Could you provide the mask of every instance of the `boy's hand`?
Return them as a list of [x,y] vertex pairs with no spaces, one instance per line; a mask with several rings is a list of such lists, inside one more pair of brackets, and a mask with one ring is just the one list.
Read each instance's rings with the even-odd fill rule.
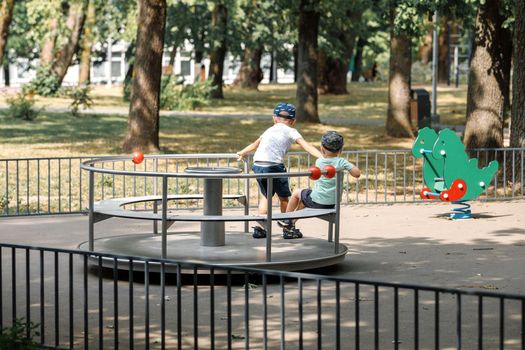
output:
[[246,155],[241,152],[238,152],[236,153],[238,157],[237,160],[240,161],[244,160],[244,156]]

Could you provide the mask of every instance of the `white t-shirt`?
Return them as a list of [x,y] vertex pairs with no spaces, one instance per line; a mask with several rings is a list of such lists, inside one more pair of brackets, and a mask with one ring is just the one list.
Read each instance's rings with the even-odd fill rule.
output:
[[297,141],[298,138],[303,138],[297,130],[282,123],[276,123],[262,134],[260,143],[254,155],[254,162],[262,162],[283,163],[284,157],[291,145]]

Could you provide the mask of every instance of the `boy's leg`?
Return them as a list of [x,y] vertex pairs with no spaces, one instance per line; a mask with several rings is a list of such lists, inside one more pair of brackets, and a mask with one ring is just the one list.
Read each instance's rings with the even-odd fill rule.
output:
[[[253,227],[254,231],[252,235],[253,237],[254,238],[266,238],[266,227],[259,223],[255,223],[257,224]],[[267,199],[263,192],[262,194],[261,192],[260,201],[259,199],[258,213],[261,215],[265,215],[267,212]]]
[[279,196],[280,206],[281,213],[287,212],[287,208],[289,204],[289,197],[283,197]]
[[267,212],[267,198],[263,195],[261,195],[259,202],[258,209],[258,213],[261,215],[265,215]]
[[[301,199],[301,194],[303,190],[304,189],[295,189],[293,193],[287,207],[286,212],[291,212],[305,208],[305,206],[302,200]],[[288,220],[288,224],[292,225],[298,220]]]
[[[261,195],[258,205],[258,213],[261,215],[265,215],[267,212],[267,183],[266,179],[257,178],[258,183]],[[253,234],[253,238],[266,238],[266,228],[257,222],[253,228],[254,230]],[[254,173],[265,173],[269,171],[265,168],[259,167],[254,165],[253,168]]]
[[292,194],[290,200],[286,209],[286,212],[292,212],[296,210],[298,210],[298,208],[301,203],[301,193],[302,189],[296,189]]
[[[283,220],[280,226],[283,227],[283,238],[287,239],[291,239],[302,238],[303,236],[300,230],[295,227],[296,220],[287,219],[289,220]],[[287,208],[287,212],[291,212],[305,208],[305,205],[302,199],[302,194],[305,189],[296,189],[293,193],[290,200]]]

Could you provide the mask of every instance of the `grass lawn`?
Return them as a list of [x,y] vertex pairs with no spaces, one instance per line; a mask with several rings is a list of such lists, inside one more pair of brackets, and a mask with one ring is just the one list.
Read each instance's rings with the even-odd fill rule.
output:
[[[385,121],[388,98],[388,87],[384,82],[377,83],[352,83],[348,85],[349,95],[319,95],[319,110],[320,118],[332,118],[354,120],[372,120]],[[236,114],[245,110],[248,104],[250,108],[250,113],[265,114],[271,112],[271,107],[281,101],[295,101],[295,85],[291,84],[281,85],[260,85],[260,92],[246,92],[230,89],[225,89],[225,99],[216,103],[206,109],[212,112]],[[465,121],[466,105],[466,84],[458,88],[442,86],[438,90],[438,113],[443,124],[463,125]],[[421,88],[431,91],[431,85],[416,85],[412,88]]]
[[[75,118],[67,113],[53,113],[44,111],[35,121],[27,122],[11,118],[0,113],[0,158],[116,154],[121,153],[120,149],[127,125],[127,116],[114,114],[100,115],[85,114]],[[265,120],[249,118],[239,119],[163,116],[160,120],[162,153],[179,153],[235,152],[254,140],[271,124],[271,119]],[[325,118],[384,121],[387,107],[387,87],[385,83],[351,83],[349,87],[350,94],[341,96],[320,96],[319,107],[321,120]],[[225,100],[217,101],[197,112],[220,114],[270,114],[276,102],[295,100],[295,87],[291,84],[276,85],[261,85],[260,92],[246,92],[225,88]],[[385,134],[383,126],[361,126],[324,123],[320,124],[298,124],[297,127],[306,139],[318,146],[320,137],[326,130],[337,130],[346,136],[346,149],[385,149],[410,148],[412,140],[388,138]],[[442,123],[458,125],[464,123],[466,96],[466,85],[458,89],[441,87],[439,97],[439,110]],[[125,111],[129,106],[121,100],[121,87],[94,87],[92,94],[96,108],[115,108]],[[36,105],[46,107],[68,107],[70,100],[63,98],[39,98]],[[0,107],[5,107],[5,96],[0,96]],[[429,90],[430,86],[418,86]]]
[[[27,122],[0,115],[0,140],[1,158],[63,156],[116,154],[121,153],[120,149],[127,125],[127,117],[119,115],[83,115],[77,118],[65,113],[56,114],[44,113],[35,121]],[[249,119],[243,120],[235,119],[187,117],[161,117],[161,130],[160,134],[162,153],[195,153],[236,152],[257,138],[267,127],[271,126],[271,119],[265,120]],[[410,148],[411,139],[395,139],[384,136],[384,128],[373,126],[344,126],[325,124],[299,124],[297,128],[305,138],[318,146],[321,135],[328,130],[337,130],[345,135],[347,149],[377,149]]]

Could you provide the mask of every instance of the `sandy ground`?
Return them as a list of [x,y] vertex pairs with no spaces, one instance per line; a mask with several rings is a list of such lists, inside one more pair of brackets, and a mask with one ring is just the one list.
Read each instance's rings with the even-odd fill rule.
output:
[[[345,206],[342,210],[342,242],[351,249],[344,263],[312,272],[360,279],[407,283],[464,289],[469,288],[525,295],[525,201],[507,202],[475,202],[472,206],[475,219],[451,221],[447,219],[450,204],[409,204]],[[87,216],[44,216],[38,217],[0,219],[0,236],[2,242],[69,248],[74,248],[87,238]],[[316,348],[316,284],[305,284],[305,348]],[[441,349],[454,348],[454,300],[443,295],[440,313]],[[97,237],[151,230],[151,224],[128,220],[111,219],[96,225]],[[361,292],[361,347],[367,349],[372,347],[373,306],[370,302],[373,290],[364,286]],[[401,348],[412,348],[413,335],[412,293],[400,294]],[[287,314],[293,315],[286,322],[286,343],[292,345],[297,342],[297,284],[287,285]],[[506,349],[519,348],[520,328],[519,306],[508,302],[506,312]],[[234,307],[233,332],[236,336],[233,348],[244,348],[243,298],[245,291],[242,285],[233,288],[233,297],[241,299]],[[476,316],[477,305],[464,302],[463,313],[464,348],[473,348],[477,339]],[[261,310],[261,286],[250,292],[250,311],[254,318],[249,325],[253,348],[259,348],[262,325],[256,316]],[[484,337],[485,349],[497,347],[497,304],[485,303],[484,327],[488,328]],[[269,286],[270,312],[274,308],[277,319],[270,319],[270,348],[279,347],[279,285]],[[104,284],[107,294],[104,298],[104,310],[103,333],[108,333],[103,343],[110,349],[114,326],[110,315],[113,307],[112,280],[108,279]],[[193,346],[192,315],[193,286],[182,287],[185,316],[191,321],[183,326],[183,348]],[[218,348],[225,348],[224,318],[224,288],[216,287],[216,316]],[[323,288],[323,312],[331,312],[332,317],[323,315],[323,334],[333,335],[333,287],[329,285]],[[392,312],[390,308],[382,313],[380,348],[392,347]],[[325,238],[326,224],[320,220],[309,219],[297,224],[306,236]],[[205,324],[209,319],[209,287],[203,287],[199,294],[199,318]],[[88,338],[90,342],[97,342],[97,300],[94,292],[90,297],[90,329],[94,327]],[[421,320],[433,320],[434,314],[433,295],[421,295]],[[353,288],[342,289],[344,317],[354,314],[355,292]],[[421,349],[433,348],[433,328],[426,330],[421,325]],[[350,319],[342,324],[350,330],[342,336],[346,344],[355,342],[355,320]],[[209,329],[204,325],[199,332],[199,347],[209,348]],[[121,311],[126,309],[127,281],[119,282]],[[391,290],[380,291],[382,307],[391,306],[393,301]],[[198,225],[181,223],[171,227],[173,231],[197,230]],[[5,301],[10,299],[10,290],[4,289],[4,315],[11,315],[12,308]],[[143,304],[137,299],[136,324],[141,322]],[[322,348],[334,348],[333,338],[324,336]],[[82,282],[75,280],[75,294],[82,301]],[[9,272],[10,255],[4,250],[2,263]],[[90,288],[96,288],[98,277],[92,273],[89,277]],[[176,287],[172,286],[167,295],[172,297],[166,307],[172,307]],[[80,345],[83,338],[82,331],[75,331],[75,343]],[[227,223],[227,230],[239,230],[243,224]],[[151,338],[155,349],[159,341],[157,328]],[[82,263],[75,260],[74,270],[81,275]],[[38,299],[38,287],[31,287],[31,298]],[[126,333],[127,321],[120,321],[121,333]],[[75,329],[81,326],[81,313],[79,308]],[[143,341],[144,334],[136,331],[137,344]],[[51,307],[45,316],[51,324],[53,313]],[[39,303],[31,306],[32,313],[38,315]],[[46,261],[46,271],[52,271],[52,260]],[[159,303],[152,302],[152,312],[158,311]],[[158,287],[152,287],[151,294],[158,296]],[[159,317],[156,312],[151,320],[152,324]],[[10,277],[4,272],[4,285]],[[62,315],[60,322],[66,322],[67,315]],[[61,342],[66,342],[68,338],[61,334]],[[144,292],[137,288],[136,298]],[[18,300],[23,304],[25,299],[21,295]],[[169,333],[168,338],[173,340],[175,334]],[[175,317],[168,312],[168,321]],[[46,296],[52,298],[51,290]],[[67,313],[67,307],[61,313]]]

